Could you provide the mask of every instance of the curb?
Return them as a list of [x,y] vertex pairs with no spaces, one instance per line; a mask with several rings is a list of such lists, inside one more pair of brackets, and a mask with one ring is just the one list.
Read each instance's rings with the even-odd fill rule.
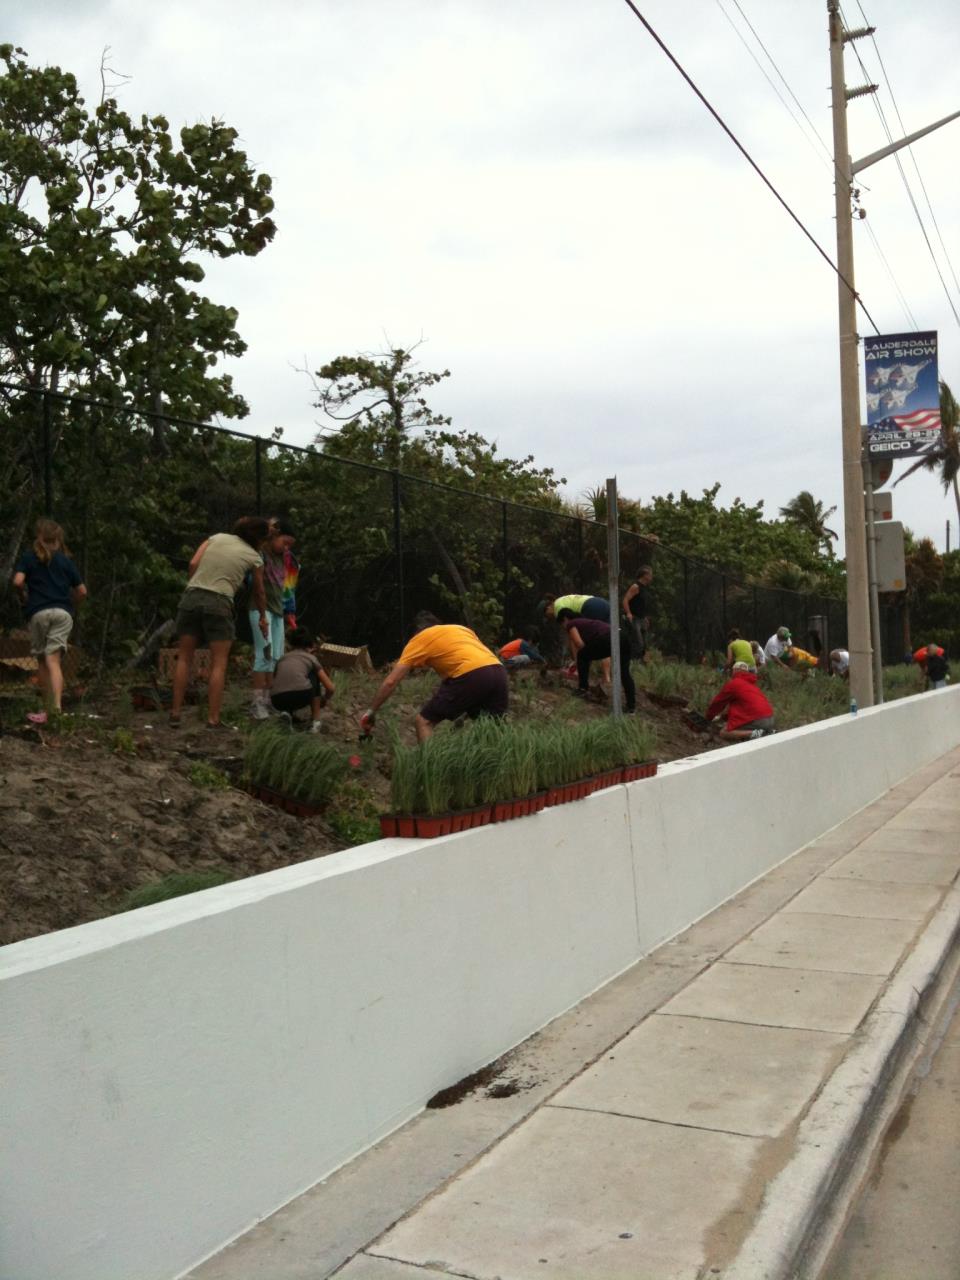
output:
[[819,1093],[799,1127],[794,1156],[767,1187],[759,1214],[733,1262],[723,1272],[724,1280],[778,1280],[818,1274],[828,1252],[846,1224],[846,1213],[861,1190],[855,1167],[876,1148],[890,1117],[883,1114],[898,1072],[911,1066],[918,1025],[960,938],[960,886],[950,888],[915,947],[890,982],[857,1035],[857,1040]]

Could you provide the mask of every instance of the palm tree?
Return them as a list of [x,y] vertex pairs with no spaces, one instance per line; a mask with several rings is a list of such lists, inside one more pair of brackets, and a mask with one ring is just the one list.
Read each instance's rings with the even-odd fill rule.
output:
[[826,522],[838,508],[834,505],[828,509],[808,491],[804,490],[779,510],[780,516],[808,532],[815,538],[818,547],[823,545],[828,555],[832,557],[833,553],[832,542],[838,539],[838,534],[826,526]]
[[922,469],[933,471],[939,469],[939,478],[945,493],[952,489],[960,520],[960,486],[957,481],[960,474],[960,406],[948,385],[940,381],[940,394],[941,441],[938,448],[921,456],[895,483],[894,487],[916,471]]

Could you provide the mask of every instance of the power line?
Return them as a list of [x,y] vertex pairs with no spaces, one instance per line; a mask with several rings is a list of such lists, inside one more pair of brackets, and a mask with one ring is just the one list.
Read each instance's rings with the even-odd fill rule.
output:
[[779,67],[750,21],[747,17],[738,0],[731,0],[776,72],[781,81],[819,142],[825,153],[832,167],[834,163],[832,152],[823,139],[810,117],[786,80]]
[[[830,150],[778,65],[772,54],[747,16],[738,0],[731,0],[744,22],[760,47],[815,136],[825,154],[821,156],[814,146],[809,134],[775,85],[733,20],[723,7],[722,0],[717,0],[718,7],[796,125],[804,138],[823,162],[834,174],[834,179],[846,183],[847,179],[835,161]],[[886,270],[894,289],[907,317],[907,321],[914,329],[918,328],[900,285],[884,252],[874,229],[868,222],[866,228],[874,247]]]
[[872,242],[874,247],[886,270],[906,316],[908,324],[912,330],[916,331],[920,328],[911,310],[904,294],[900,287],[892,268],[881,246],[869,219],[866,219],[863,224]]
[[[798,117],[764,67],[760,60],[754,52],[730,15],[723,6],[722,0],[716,0],[717,5],[723,15],[749,55],[810,146],[822,161],[832,168],[833,162],[828,151],[826,159],[819,154],[813,141],[807,133]],[[734,1],[736,7],[752,32],[782,81],[783,78],[775,64],[738,4]],[[816,135],[822,146],[824,142]],[[786,86],[793,97],[792,91]]]
[[[911,158],[945,257],[956,288],[960,293],[960,285],[933,209],[931,201],[921,174],[912,145],[905,148]],[[907,132],[874,34],[870,36],[881,70],[885,84],[889,94],[903,135]],[[857,0],[858,6],[864,21],[869,26],[862,4]]]
[[[936,272],[944,291],[948,304],[959,327],[960,327],[960,316],[954,303],[933,249],[928,233],[908,179],[898,153],[892,153],[910,202]],[[894,139],[881,103],[874,96],[874,105],[889,143],[893,143]],[[854,51],[861,69],[869,81],[870,76],[859,50],[854,46]],[[845,27],[849,26],[840,10]]]
[[851,284],[842,274],[837,266],[780,193],[692,79],[637,7],[633,0],[623,0],[627,6],[644,27],[690,87],[784,209],[851,293],[878,335],[880,331],[867,308]]

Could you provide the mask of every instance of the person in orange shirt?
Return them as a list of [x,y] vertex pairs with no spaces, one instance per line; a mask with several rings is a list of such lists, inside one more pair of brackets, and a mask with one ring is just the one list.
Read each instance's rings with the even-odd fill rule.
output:
[[390,673],[382,683],[369,708],[360,718],[361,734],[368,735],[375,723],[376,712],[413,669],[429,667],[441,677],[441,683],[417,714],[415,720],[417,739],[421,743],[430,736],[438,723],[466,714],[473,718],[484,714],[500,718],[507,713],[509,702],[509,686],[507,673],[499,658],[468,627],[442,624],[431,612],[420,612],[414,620],[414,633]]
[[920,668],[923,674],[925,690],[945,688],[949,669],[945,650],[934,642],[920,647],[913,655],[913,660]]

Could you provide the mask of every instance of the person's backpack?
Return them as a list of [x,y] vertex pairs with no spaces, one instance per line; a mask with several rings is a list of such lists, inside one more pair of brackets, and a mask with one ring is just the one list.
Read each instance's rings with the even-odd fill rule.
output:
[[938,681],[942,680],[946,677],[948,670],[948,662],[945,654],[928,655],[927,664],[927,676],[930,681]]

